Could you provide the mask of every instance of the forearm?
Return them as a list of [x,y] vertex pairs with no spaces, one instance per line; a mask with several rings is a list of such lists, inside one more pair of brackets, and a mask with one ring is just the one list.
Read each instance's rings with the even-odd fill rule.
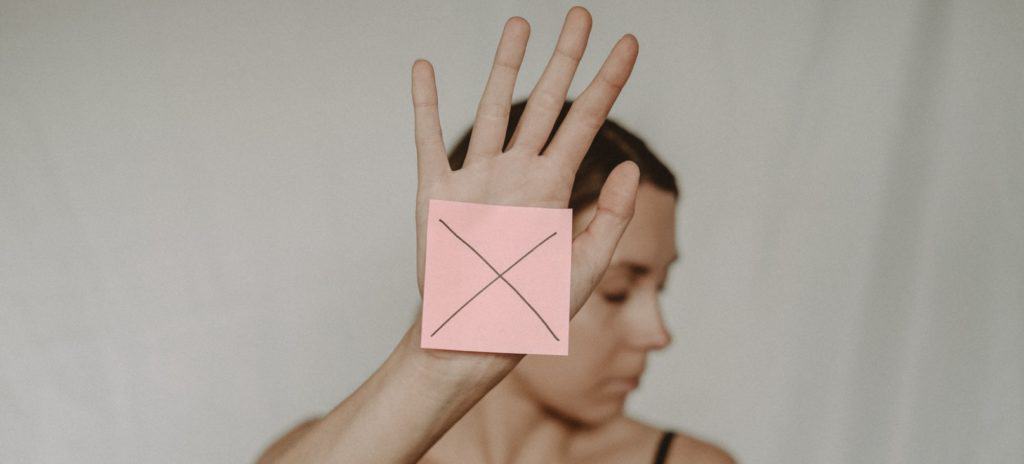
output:
[[419,348],[419,322],[413,325],[380,368],[353,393],[326,416],[282,456],[281,462],[361,462],[404,463],[415,462],[478,401],[510,372],[523,356],[478,353],[429,352]]

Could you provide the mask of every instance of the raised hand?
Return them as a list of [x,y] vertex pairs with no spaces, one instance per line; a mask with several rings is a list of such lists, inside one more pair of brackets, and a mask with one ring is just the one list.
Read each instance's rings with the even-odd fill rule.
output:
[[[530,27],[522,17],[512,17],[505,24],[485,89],[478,106],[464,167],[456,171],[450,170],[440,126],[434,70],[428,61],[417,59],[412,68],[412,92],[415,116],[415,137],[418,161],[418,186],[416,215],[418,281],[421,295],[423,291],[427,208],[429,199],[437,199],[503,205],[565,208],[568,204],[576,170],[632,71],[638,52],[638,44],[634,36],[627,34],[618,41],[589,85],[573,104],[550,144],[544,148],[586,47],[592,23],[590,14],[583,7],[574,7],[568,12],[555,49],[539,81],[531,92],[525,109],[507,147],[503,147],[515,83],[525,53]],[[639,175],[638,167],[631,162],[624,162],[611,171],[597,202],[597,212],[588,227],[574,238],[572,256],[571,314],[575,314],[590,294],[606,268],[620,236],[632,216]]]
[[[466,159],[460,171],[450,171],[440,128],[436,87],[432,65],[419,59],[412,69],[412,90],[415,112],[415,135],[418,158],[417,230],[418,278],[421,294],[423,289],[427,207],[429,199],[438,199],[502,205],[566,208],[576,170],[630,74],[638,52],[637,40],[629,34],[619,40],[588,87],[575,101],[551,143],[544,148],[586,46],[591,24],[590,14],[580,6],[570,9],[551,59],[533,91],[508,147],[503,146],[515,81],[524,56],[530,25],[517,16],[506,23],[477,113]],[[398,463],[417,462],[449,428],[515,367],[523,355],[419,349],[419,321],[410,329],[378,370],[325,417],[292,436],[281,456],[267,455],[263,461],[298,462],[367,462]],[[571,313],[578,312],[605,270],[621,234],[632,217],[639,175],[637,165],[627,161],[611,172],[599,196],[596,214],[586,229],[574,238],[572,256]]]

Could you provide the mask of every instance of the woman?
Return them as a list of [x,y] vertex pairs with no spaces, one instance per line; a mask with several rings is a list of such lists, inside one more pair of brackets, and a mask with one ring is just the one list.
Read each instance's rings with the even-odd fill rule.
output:
[[662,321],[658,296],[675,256],[675,212],[678,190],[672,173],[634,136],[605,118],[632,70],[639,49],[635,38],[627,34],[617,43],[589,87],[571,104],[563,102],[588,38],[592,19],[584,8],[574,7],[567,16],[552,58],[526,104],[511,105],[513,88],[526,46],[530,25],[517,16],[506,23],[472,129],[446,158],[437,111],[436,88],[430,63],[420,60],[413,65],[413,95],[419,179],[417,202],[418,275],[421,294],[423,286],[426,204],[432,198],[488,204],[573,208],[570,356],[533,356],[420,349],[418,319],[379,370],[325,417],[301,425],[268,448],[261,462],[455,463],[654,462],[733,462],[723,450],[692,437],[659,429],[623,416],[624,398],[638,385],[648,352],[666,347],[671,341]]

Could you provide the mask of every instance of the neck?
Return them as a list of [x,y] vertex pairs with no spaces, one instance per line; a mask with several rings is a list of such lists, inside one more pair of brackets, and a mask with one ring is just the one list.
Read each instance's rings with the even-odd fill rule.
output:
[[533,399],[513,375],[509,375],[482,399],[438,441],[427,455],[426,462],[476,462],[499,463],[528,462],[566,462],[571,426],[559,418],[546,411],[539,402]]

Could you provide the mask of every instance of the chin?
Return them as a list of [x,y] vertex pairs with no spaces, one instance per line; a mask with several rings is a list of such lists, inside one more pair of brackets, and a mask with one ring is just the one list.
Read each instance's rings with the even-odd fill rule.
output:
[[569,415],[574,421],[587,426],[597,426],[611,421],[623,415],[624,411],[625,396],[614,400],[596,401],[588,404],[579,410]]

